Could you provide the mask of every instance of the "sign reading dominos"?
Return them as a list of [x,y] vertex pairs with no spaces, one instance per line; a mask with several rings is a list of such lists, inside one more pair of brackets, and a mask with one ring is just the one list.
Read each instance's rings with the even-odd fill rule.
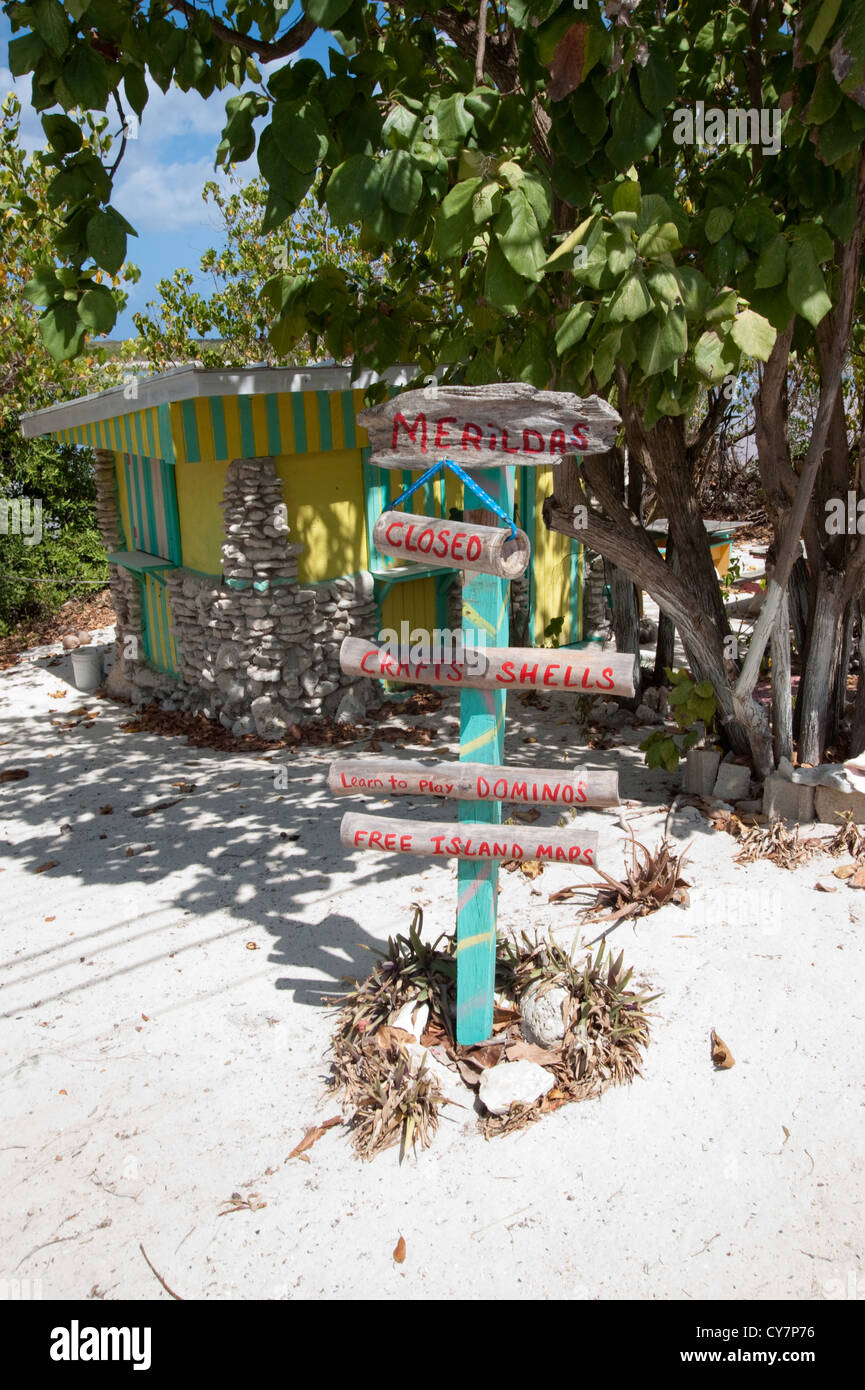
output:
[[370,463],[387,468],[424,468],[445,456],[467,470],[516,465],[547,465],[559,462],[565,455],[601,453],[613,446],[620,421],[617,411],[596,396],[584,398],[565,392],[543,391],[524,383],[505,383],[483,387],[437,386],[434,395],[423,389],[404,392],[393,399],[359,413],[358,421],[368,432],[371,448]]

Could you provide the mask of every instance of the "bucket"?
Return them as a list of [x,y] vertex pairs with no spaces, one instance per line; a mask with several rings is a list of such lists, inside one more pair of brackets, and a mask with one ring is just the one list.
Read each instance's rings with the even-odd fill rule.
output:
[[74,685],[83,692],[92,692],[100,686],[103,674],[103,655],[102,650],[94,646],[84,646],[72,650],[71,654]]

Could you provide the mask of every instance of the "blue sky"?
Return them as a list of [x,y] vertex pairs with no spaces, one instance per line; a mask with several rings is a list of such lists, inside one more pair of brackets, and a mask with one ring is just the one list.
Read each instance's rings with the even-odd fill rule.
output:
[[[200,257],[208,247],[221,244],[218,211],[203,202],[201,192],[206,181],[226,182],[225,171],[214,171],[214,157],[224,119],[224,102],[237,91],[231,87],[205,101],[195,92],[172,88],[165,94],[151,82],[151,93],[135,140],[130,140],[115,182],[114,205],[136,227],[139,237],[129,239],[129,258],[142,269],[139,284],[129,287],[129,304],[110,337],[133,336],[132,313],[154,298],[157,281],[183,266],[197,274]],[[8,66],[8,43],[12,35],[7,17],[0,12],[0,101],[11,89],[22,104],[22,140],[28,151],[45,145],[40,117],[30,106],[30,78],[12,79]],[[301,56],[316,58],[327,69],[327,48],[334,40],[319,31],[291,61]],[[255,155],[236,170],[246,180],[258,173]],[[282,28],[288,28],[300,12],[298,5],[288,12]],[[206,292],[209,278],[199,276],[199,287]],[[109,105],[108,113],[119,127],[115,109]],[[260,64],[264,77],[270,69]]]

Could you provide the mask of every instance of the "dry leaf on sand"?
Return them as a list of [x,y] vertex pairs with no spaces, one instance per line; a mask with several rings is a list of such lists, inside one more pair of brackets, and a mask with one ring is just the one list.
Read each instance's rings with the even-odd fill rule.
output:
[[327,1130],[335,1125],[342,1123],[342,1115],[335,1115],[329,1119],[308,1129],[302,1139],[287,1157],[286,1161],[292,1158],[301,1156],[321,1138]]
[[404,1263],[406,1256],[406,1244],[404,1238],[400,1235],[396,1246],[393,1251],[393,1258],[395,1262],[400,1264]]
[[713,1063],[716,1069],[729,1069],[735,1065],[734,1059],[726,1043],[718,1035],[713,1028],[711,1034],[711,1053]]

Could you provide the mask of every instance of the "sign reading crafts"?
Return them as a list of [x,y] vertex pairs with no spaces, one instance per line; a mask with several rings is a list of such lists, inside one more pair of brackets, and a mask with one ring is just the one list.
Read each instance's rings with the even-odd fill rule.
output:
[[524,383],[504,383],[490,386],[444,386],[403,392],[393,399],[359,413],[357,419],[369,434],[372,464],[388,468],[416,468],[444,455],[467,469],[493,468],[508,464],[548,464],[564,455],[601,453],[613,446],[620,420],[615,410],[596,396],[584,398],[564,392],[543,391]]

